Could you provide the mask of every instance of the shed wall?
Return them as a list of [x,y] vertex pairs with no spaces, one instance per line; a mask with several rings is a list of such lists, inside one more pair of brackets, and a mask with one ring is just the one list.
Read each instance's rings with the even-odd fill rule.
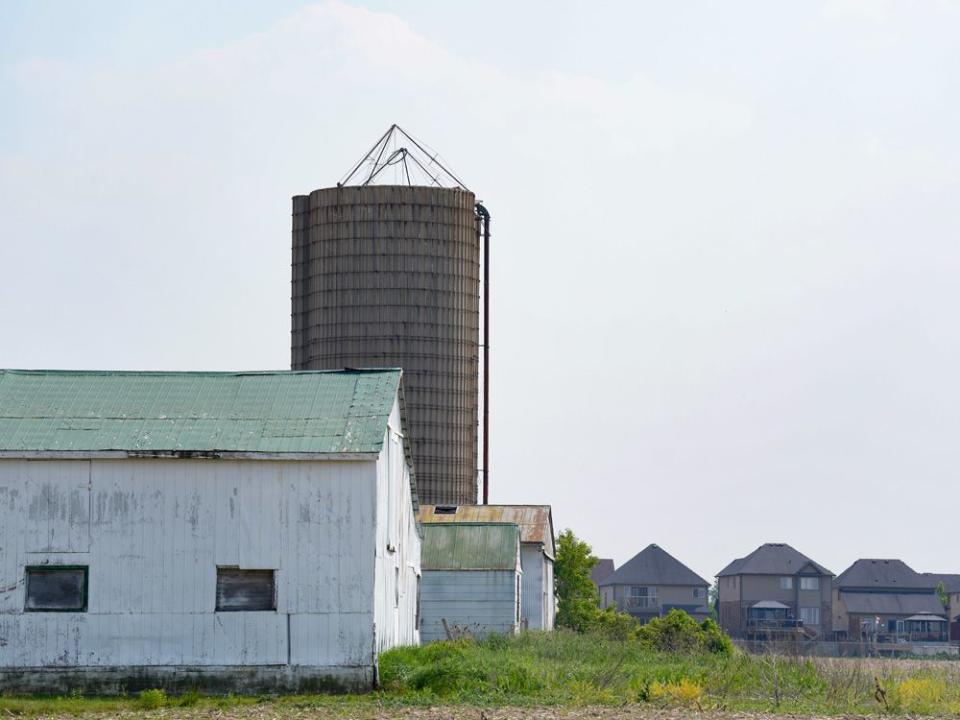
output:
[[[156,459],[42,461],[0,460],[0,647],[0,670],[38,667],[302,666],[329,671],[329,676],[366,683],[373,679],[376,462],[296,462]],[[24,566],[40,564],[89,565],[88,611],[83,613],[24,613]],[[214,612],[217,565],[276,570],[277,610],[260,612]]]
[[540,543],[521,543],[522,589],[522,624],[528,630],[553,630],[553,594],[552,561],[545,556]]
[[509,634],[519,632],[518,614],[521,598],[516,594],[520,574],[513,571],[436,571],[424,570],[421,591],[422,618],[420,635],[424,643],[447,638],[442,623],[445,618],[448,626],[467,629],[476,637],[483,637],[492,633]]
[[406,427],[410,437],[420,500],[425,503],[470,504],[477,499],[477,428],[479,345],[479,245],[476,237],[473,194],[459,189],[395,186],[325,188],[293,199],[292,325],[292,368],[296,370],[353,367],[402,367],[404,372]]

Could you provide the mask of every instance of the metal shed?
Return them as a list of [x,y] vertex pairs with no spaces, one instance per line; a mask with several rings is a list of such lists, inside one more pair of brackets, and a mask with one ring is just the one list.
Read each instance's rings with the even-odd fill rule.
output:
[[418,643],[416,615],[420,552],[413,477],[403,442],[399,369],[367,371],[230,373],[0,371],[0,643],[0,687],[18,692],[115,691],[148,687],[199,688],[241,692],[312,691],[329,688],[368,689],[375,684],[377,655],[393,645]]
[[554,575],[555,542],[551,506],[544,505],[421,505],[418,515],[420,523],[478,522],[485,523],[511,523],[519,526],[521,546],[521,566],[523,571],[521,625],[524,629],[539,630],[552,630],[554,626],[555,610]]
[[520,627],[521,598],[520,533],[517,525],[506,523],[438,523],[422,525],[423,539],[420,637],[426,642],[448,638],[448,633],[456,634],[467,633],[475,637],[482,637],[492,633],[512,634],[518,632]]

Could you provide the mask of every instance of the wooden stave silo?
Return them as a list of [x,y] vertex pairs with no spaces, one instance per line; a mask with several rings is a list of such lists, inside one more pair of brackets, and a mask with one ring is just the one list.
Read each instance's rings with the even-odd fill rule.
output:
[[478,404],[480,249],[476,230],[473,193],[459,188],[386,185],[331,187],[293,198],[292,327],[291,364],[293,369],[334,369],[346,367],[399,367],[403,368],[407,435],[410,440],[420,502],[436,504],[474,504],[477,500],[477,418]]

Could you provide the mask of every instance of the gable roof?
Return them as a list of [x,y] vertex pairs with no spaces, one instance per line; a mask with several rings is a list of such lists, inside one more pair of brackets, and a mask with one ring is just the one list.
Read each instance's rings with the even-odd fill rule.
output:
[[922,576],[924,580],[931,584],[934,590],[941,581],[943,583],[945,591],[949,593],[955,593],[960,592],[960,574],[925,573]]
[[854,614],[877,615],[911,615],[923,613],[941,614],[945,611],[935,593],[889,593],[841,591],[840,597],[844,603],[848,613]]
[[380,451],[390,414],[400,389],[400,369],[290,372],[153,372],[0,370],[0,455],[65,455],[117,451],[129,454],[230,453],[376,454]]
[[809,565],[815,574],[832,576],[833,573],[785,543],[765,543],[744,558],[740,558],[735,560],[717,574],[718,577],[734,575],[793,575],[799,573]]
[[555,557],[554,534],[551,505],[491,505],[421,505],[417,519],[422,523],[453,523],[457,522],[484,523],[510,523],[519,526],[521,543],[542,543],[546,555],[551,558]]
[[422,570],[517,570],[519,565],[519,529],[517,525],[506,523],[431,523],[422,526],[423,536],[421,566]]
[[615,571],[615,565],[613,559],[605,558],[600,558],[591,570],[591,579],[597,586],[604,579]]
[[900,559],[858,559],[838,577],[835,584],[839,589],[856,588],[883,590],[932,590],[936,585],[916,572]]
[[651,544],[599,583],[600,586],[632,584],[709,586],[709,582],[699,576],[656,544]]

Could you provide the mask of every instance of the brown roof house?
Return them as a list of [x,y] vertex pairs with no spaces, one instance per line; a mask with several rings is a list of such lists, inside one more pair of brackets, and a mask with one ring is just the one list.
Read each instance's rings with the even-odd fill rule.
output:
[[761,641],[787,639],[792,637],[823,638],[831,634],[833,573],[785,543],[765,543],[745,557],[735,560],[718,573],[720,626],[733,637]]
[[616,569],[613,559],[607,558],[600,558],[591,570],[591,579],[595,585],[599,587],[600,582],[613,573]]
[[707,604],[708,581],[699,576],[656,544],[651,544],[611,574],[599,582],[601,607],[615,607],[634,616],[643,622],[666,613],[673,609],[684,610],[700,621],[710,616]]
[[918,573],[899,559],[860,559],[855,562],[836,579],[834,594],[834,624],[837,638],[855,642],[892,643],[940,644],[949,641],[947,613],[936,592],[937,581]]

